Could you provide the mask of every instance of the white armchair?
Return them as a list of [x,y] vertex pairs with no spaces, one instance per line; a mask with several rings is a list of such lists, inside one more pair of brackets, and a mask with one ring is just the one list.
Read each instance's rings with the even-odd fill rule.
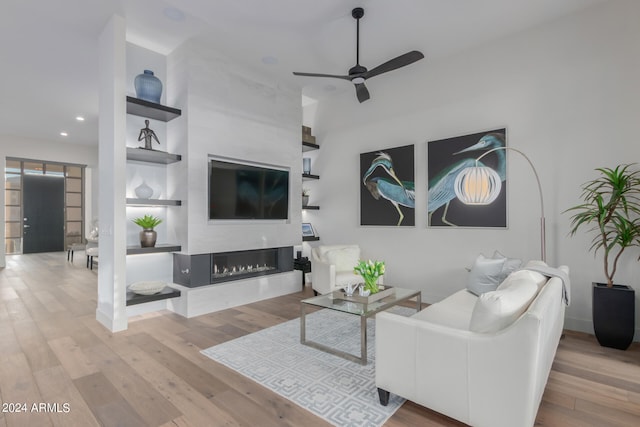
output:
[[327,294],[339,289],[350,283],[357,283],[360,277],[352,271],[360,258],[360,249],[358,245],[322,245],[312,249],[311,253],[312,273],[312,288],[318,294]]

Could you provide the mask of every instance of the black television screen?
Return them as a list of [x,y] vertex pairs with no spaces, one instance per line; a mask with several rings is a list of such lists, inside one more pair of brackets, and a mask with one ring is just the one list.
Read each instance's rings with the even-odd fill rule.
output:
[[209,167],[209,219],[260,219],[277,220],[288,219],[289,171],[218,160],[210,160]]

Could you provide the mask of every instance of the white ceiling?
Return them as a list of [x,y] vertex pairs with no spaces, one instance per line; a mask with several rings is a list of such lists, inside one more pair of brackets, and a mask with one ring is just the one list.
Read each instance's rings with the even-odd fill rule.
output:
[[[166,55],[190,37],[200,37],[225,54],[278,80],[302,87],[305,94],[317,99],[329,96],[338,96],[347,90],[355,98],[349,81],[292,76],[292,71],[344,74],[355,64],[355,23],[350,10],[358,6],[364,7],[365,15],[361,22],[360,63],[370,69],[409,50],[421,50],[427,57],[410,67],[425,67],[443,57],[547,22],[606,0],[283,0],[4,0],[0,17],[0,61],[2,72],[0,82],[0,134],[15,135],[44,140],[59,140],[82,144],[96,144],[98,131],[97,39],[110,17],[118,13],[127,20],[127,40]],[[184,20],[172,20],[166,16],[176,12],[184,14]],[[277,58],[277,64],[263,64],[263,57]],[[75,122],[76,115],[87,117],[84,123]],[[69,133],[68,137],[58,136],[63,129]]]

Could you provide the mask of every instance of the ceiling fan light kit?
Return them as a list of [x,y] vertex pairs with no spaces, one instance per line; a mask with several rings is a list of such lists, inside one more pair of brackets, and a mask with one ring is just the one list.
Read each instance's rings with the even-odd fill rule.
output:
[[356,39],[356,65],[349,69],[348,75],[338,75],[314,73],[293,72],[294,75],[303,76],[316,77],[337,78],[345,80],[350,80],[355,86],[357,99],[361,103],[369,99],[370,95],[368,90],[364,84],[367,79],[405,66],[424,58],[422,53],[414,50],[392,59],[370,70],[359,64],[359,21],[364,15],[364,8],[357,7],[352,10],[352,16],[356,21],[357,30]]

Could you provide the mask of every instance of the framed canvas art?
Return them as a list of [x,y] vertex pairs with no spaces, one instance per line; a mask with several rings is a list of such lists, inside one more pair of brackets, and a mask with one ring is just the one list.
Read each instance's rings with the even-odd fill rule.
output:
[[414,145],[403,146],[364,153],[360,154],[360,224],[364,226],[415,226],[414,151]]
[[496,148],[506,147],[506,128],[493,130],[428,142],[427,150],[428,200],[428,227],[478,227],[507,228],[506,175],[506,150],[497,150],[489,153],[480,160],[478,165],[492,167],[498,174],[502,182],[502,187],[498,198],[492,203],[488,205],[466,205],[456,198],[454,184],[457,175],[467,167],[475,165],[475,160],[486,152]]

